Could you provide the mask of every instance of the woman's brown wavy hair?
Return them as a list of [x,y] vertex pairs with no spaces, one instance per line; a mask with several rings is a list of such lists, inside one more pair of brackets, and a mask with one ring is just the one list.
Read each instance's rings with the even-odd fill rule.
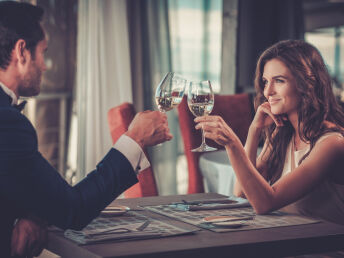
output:
[[[344,115],[340,106],[337,102],[332,90],[331,79],[320,53],[315,47],[310,44],[300,40],[285,40],[275,44],[263,52],[257,63],[254,83],[257,94],[255,101],[255,110],[261,104],[267,101],[263,94],[264,86],[262,79],[265,64],[270,60],[277,59],[286,65],[295,79],[296,83],[296,89],[301,98],[301,100],[297,110],[298,114],[299,135],[302,140],[310,143],[310,150],[304,155],[299,164],[307,157],[314,146],[319,137],[328,132],[334,131],[343,133],[344,121]],[[283,169],[287,148],[291,140],[294,133],[294,129],[288,120],[284,126],[277,129],[274,123],[264,130],[264,136],[271,149],[267,162],[267,167],[268,179],[271,184],[277,181],[280,177]],[[324,121],[330,121],[337,126],[329,129],[324,125]],[[300,124],[303,125],[301,129]]]

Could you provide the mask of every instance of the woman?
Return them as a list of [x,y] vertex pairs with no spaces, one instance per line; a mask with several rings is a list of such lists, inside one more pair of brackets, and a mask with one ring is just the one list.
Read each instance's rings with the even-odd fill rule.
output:
[[[256,67],[255,86],[257,92],[256,101],[256,114],[250,126],[245,146],[244,148],[239,139],[229,126],[219,116],[203,116],[195,119],[197,129],[203,127],[206,137],[225,147],[237,177],[234,194],[248,199],[252,206],[259,215],[284,207],[286,211],[293,212],[320,218],[344,225],[344,115],[336,101],[332,90],[330,77],[320,54],[313,46],[303,41],[294,40],[280,41],[266,50],[259,59]],[[262,153],[256,158],[257,149],[261,135],[265,135],[265,142]]]

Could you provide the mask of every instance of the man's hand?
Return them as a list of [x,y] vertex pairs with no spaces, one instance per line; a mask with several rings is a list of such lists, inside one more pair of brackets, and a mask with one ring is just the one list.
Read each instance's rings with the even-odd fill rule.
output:
[[146,111],[136,114],[133,120],[129,126],[128,130],[125,134],[130,137],[134,140],[139,144],[141,148],[148,146],[152,146],[172,139],[172,136],[169,131],[167,119],[166,114],[158,111]]
[[32,257],[40,255],[47,241],[47,228],[44,224],[37,220],[33,220],[25,218],[20,218],[17,222],[14,227],[12,234],[11,245],[11,256],[21,256]]

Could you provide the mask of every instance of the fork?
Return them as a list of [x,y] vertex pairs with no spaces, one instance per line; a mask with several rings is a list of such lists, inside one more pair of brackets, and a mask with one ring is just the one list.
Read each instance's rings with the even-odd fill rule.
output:
[[[92,233],[88,234],[88,236],[95,236],[100,235],[113,234],[128,233],[132,232],[132,230],[127,228],[121,227],[117,227],[117,228],[105,230],[104,231]],[[146,221],[138,227],[135,229],[138,231],[143,231],[151,222],[148,220]]]
[[106,230],[100,232],[90,233],[86,235],[89,237],[97,236],[99,235],[116,234],[127,233],[131,232],[131,230],[126,228],[124,228],[120,227],[122,228],[117,228]]

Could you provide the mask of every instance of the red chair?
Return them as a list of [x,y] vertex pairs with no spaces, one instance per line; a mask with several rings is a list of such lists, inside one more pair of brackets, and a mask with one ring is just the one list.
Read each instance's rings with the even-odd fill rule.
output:
[[[127,131],[129,125],[133,119],[136,113],[133,105],[129,103],[124,103],[109,110],[108,115],[108,121],[113,142],[114,143],[118,140],[121,135]],[[151,166],[143,171],[142,170],[138,176],[139,182],[124,192],[125,198],[133,198],[151,196],[157,196],[158,194],[157,187],[153,171]],[[147,157],[148,157],[146,150],[144,150]]]
[[[188,108],[187,102],[187,98],[184,96],[183,100],[178,107],[179,118],[179,122],[184,145],[184,152],[186,156],[188,167],[188,194],[204,192],[203,179],[199,167],[199,157],[203,153],[191,152],[192,149],[200,146],[202,137],[201,134],[201,130],[196,130],[195,128],[194,117]],[[234,95],[215,95],[215,104],[211,115],[218,115],[222,117],[238,136],[243,144],[245,142],[249,127],[253,117],[254,111],[250,94],[236,94]],[[216,147],[219,149],[224,149],[213,141],[208,139],[206,141],[209,146]]]

